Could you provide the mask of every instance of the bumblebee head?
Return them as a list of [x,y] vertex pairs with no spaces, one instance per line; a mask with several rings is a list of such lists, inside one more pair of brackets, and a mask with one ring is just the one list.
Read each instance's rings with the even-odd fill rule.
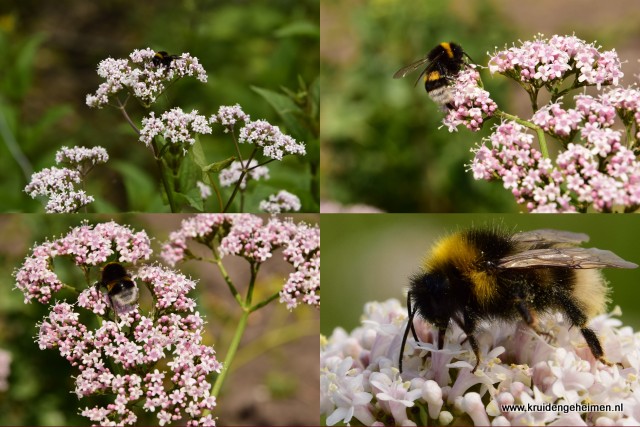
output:
[[443,275],[435,273],[421,273],[412,278],[409,291],[411,296],[411,300],[416,308],[419,315],[426,320],[439,328],[446,328],[455,312],[457,306],[456,297],[453,295],[449,279]]

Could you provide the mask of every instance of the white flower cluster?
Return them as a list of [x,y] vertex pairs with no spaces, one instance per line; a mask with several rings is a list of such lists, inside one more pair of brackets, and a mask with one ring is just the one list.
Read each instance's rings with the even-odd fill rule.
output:
[[[220,183],[221,187],[229,187],[235,185],[239,180],[243,170],[243,163],[239,161],[233,161],[229,166],[221,171],[219,175]],[[261,179],[268,180],[270,176],[268,168],[265,166],[258,166],[258,160],[251,160],[245,169],[247,170],[240,184],[240,189],[243,190],[246,188],[248,179],[257,181]]]
[[206,72],[197,59],[186,52],[171,60],[168,66],[154,64],[153,60],[157,53],[149,48],[141,50],[134,50],[130,55],[130,59],[120,59],[108,58],[103,60],[99,63],[97,71],[98,75],[106,80],[98,88],[95,94],[86,95],[86,104],[91,107],[101,108],[108,103],[110,98],[122,90],[127,90],[144,105],[149,105],[155,101],[159,95],[163,93],[167,86],[175,80],[187,76],[194,76],[201,82],[207,82]]
[[[339,423],[361,423],[367,425],[494,425],[498,426],[523,425],[640,425],[640,384],[638,380],[640,365],[640,335],[612,316],[621,314],[619,309],[610,314],[595,317],[589,325],[600,335],[608,359],[618,364],[610,367],[595,361],[577,328],[569,328],[559,315],[540,319],[541,328],[552,333],[553,339],[549,343],[534,333],[524,323],[506,324],[493,324],[477,335],[483,360],[478,370],[472,374],[475,358],[459,327],[449,327],[442,351],[433,343],[436,332],[429,324],[418,318],[413,321],[421,344],[409,336],[404,352],[403,373],[397,369],[402,337],[406,324],[406,311],[397,300],[366,304],[361,326],[349,333],[338,327],[328,339],[323,338],[320,356],[321,396],[319,405],[328,425]],[[505,405],[524,405],[524,410],[508,410]],[[526,411],[531,405],[545,405],[542,410]],[[586,405],[602,405],[586,410]]]
[[56,164],[68,163],[72,168],[62,168],[56,167],[46,168],[32,175],[30,183],[23,190],[33,198],[43,196],[49,199],[45,207],[45,213],[65,213],[76,212],[83,207],[94,201],[93,197],[89,195],[83,190],[75,188],[81,183],[84,177],[95,164],[104,163],[109,159],[105,148],[97,146],[90,149],[85,147],[62,147],[56,154]]
[[235,126],[238,121],[244,122],[244,126],[239,131],[238,143],[245,143],[254,144],[263,148],[263,156],[282,161],[283,155],[292,154],[306,155],[305,143],[297,142],[294,138],[281,132],[278,126],[275,126],[264,120],[260,120],[252,121],[249,115],[243,111],[239,104],[232,106],[221,106],[217,114],[212,115],[209,119],[210,123],[218,123],[222,125],[225,133],[233,132]]
[[183,155],[186,155],[187,151],[195,142],[194,134],[211,134],[211,128],[208,124],[206,118],[194,110],[190,113],[185,113],[181,108],[177,107],[163,113],[160,118],[156,118],[154,112],[142,120],[143,127],[141,130],[139,140],[149,147],[156,136],[161,136],[168,143],[182,149]]
[[278,214],[284,212],[295,212],[300,210],[301,206],[300,199],[295,195],[284,190],[282,190],[276,194],[270,195],[267,200],[261,201],[259,207],[261,211],[273,214]]
[[102,147],[98,146],[92,148],[82,147],[83,146],[70,148],[63,146],[56,154],[56,164],[67,163],[80,169],[83,163],[86,163],[92,166],[101,163],[105,163],[108,161],[109,157],[106,150]]

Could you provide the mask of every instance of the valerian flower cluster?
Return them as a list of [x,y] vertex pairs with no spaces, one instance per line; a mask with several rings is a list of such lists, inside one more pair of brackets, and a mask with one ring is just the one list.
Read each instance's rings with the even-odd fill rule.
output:
[[[438,331],[418,317],[413,320],[420,342],[415,342],[410,333],[406,349],[400,348],[407,318],[406,311],[396,299],[381,303],[366,303],[361,325],[349,333],[340,328],[335,329],[330,337],[323,339],[320,356],[321,393],[320,406],[327,425],[342,423],[373,425],[604,425],[637,425],[640,421],[640,387],[638,382],[640,334],[625,326],[615,317],[620,311],[594,318],[590,324],[603,341],[607,357],[616,364],[610,367],[595,360],[586,346],[578,330],[567,326],[559,315],[541,319],[541,328],[554,334],[550,343],[534,333],[524,324],[495,324],[477,336],[483,360],[475,374],[471,372],[475,364],[475,357],[468,344],[464,344],[464,333],[455,325],[446,334],[444,348],[440,351],[434,341]],[[403,373],[398,372],[398,356],[404,351]],[[508,410],[505,405],[524,404],[525,410]],[[528,405],[550,405],[544,409],[527,411]],[[621,404],[622,410],[612,409]],[[571,404],[575,410],[566,410]]]
[[[475,132],[489,116],[501,119],[494,125],[492,134],[472,150],[475,156],[469,167],[475,179],[502,181],[503,186],[513,194],[517,203],[530,212],[596,212],[635,211],[640,207],[640,164],[636,154],[640,133],[640,91],[634,87],[627,88],[618,86],[623,74],[616,50],[605,51],[574,36],[553,36],[549,40],[540,35],[531,40],[491,54],[488,64],[489,71],[517,81],[529,96],[533,111],[531,119],[519,118],[500,110],[483,89],[476,70],[470,66],[461,72],[453,85],[455,105],[444,120],[450,131],[462,124]],[[570,97],[569,92],[587,86],[594,86],[600,92],[595,95],[580,94]],[[550,157],[547,142],[548,136],[560,146],[555,159]],[[544,89],[552,100],[542,107],[538,107],[538,96]]]
[[93,196],[88,195],[85,190],[77,187],[82,185],[84,179],[95,165],[107,162],[109,157],[105,149],[99,146],[94,148],[78,147],[62,147],[56,154],[56,161],[57,165],[66,164],[70,167],[56,167],[46,168],[32,175],[30,183],[23,190],[33,198],[43,196],[48,199],[45,208],[46,213],[64,213],[75,212],[94,201]]
[[287,278],[279,294],[281,302],[291,309],[295,308],[299,303],[320,307],[320,234],[318,226],[311,226],[301,222],[296,224],[290,219],[280,219],[272,216],[266,223],[262,218],[248,214],[201,214],[183,221],[181,229],[170,234],[169,239],[163,246],[162,256],[166,263],[173,266],[187,259],[191,253],[189,247],[190,242],[203,244],[214,250],[214,254],[222,258],[231,254],[244,258],[252,264],[259,265],[271,259],[277,250],[281,249],[284,260],[291,264],[294,270]]
[[135,50],[130,54],[129,59],[120,59],[108,58],[103,60],[99,63],[97,71],[99,76],[106,80],[99,87],[95,94],[87,95],[86,102],[89,107],[100,108],[109,103],[114,96],[124,90],[146,106],[152,104],[166,89],[173,81],[187,76],[191,76],[202,82],[207,82],[207,75],[197,58],[185,53],[176,58],[167,66],[154,64],[153,59],[156,52],[150,48]]
[[[248,179],[268,178],[269,172],[266,165],[275,160],[281,161],[287,155],[306,155],[305,144],[282,132],[279,127],[264,120],[251,120],[239,105],[221,106],[216,114],[212,114],[208,119],[194,110],[187,112],[178,107],[159,113],[151,112],[137,124],[127,113],[127,103],[133,97],[147,109],[177,80],[186,77],[195,77],[202,82],[207,82],[207,73],[196,58],[187,53],[172,55],[147,49],[133,51],[127,59],[105,59],[98,65],[98,75],[105,80],[99,87],[96,93],[87,96],[87,106],[102,108],[105,104],[117,108],[137,134],[138,140],[152,151],[166,195],[166,200],[173,212],[181,210],[186,207],[204,210],[204,200],[215,191],[220,211],[227,212],[231,207],[237,193],[240,192],[239,210],[244,210],[244,195]],[[212,134],[213,124],[220,124],[225,133],[230,133],[234,143],[229,145],[229,150],[233,157],[213,162],[206,161],[203,148],[196,145],[201,135]],[[219,183],[221,187],[233,187],[228,200],[224,202],[212,173],[219,173]],[[239,144],[250,145],[251,153],[243,157]],[[186,157],[191,151],[194,156]]]
[[[132,425],[138,421],[139,411],[155,414],[158,424],[215,425],[215,420],[210,413],[216,405],[216,398],[210,394],[211,386],[209,379],[213,372],[220,372],[222,367],[216,358],[214,349],[202,343],[205,320],[196,309],[195,301],[187,294],[195,288],[195,282],[175,271],[156,265],[143,264],[151,256],[150,239],[144,231],[138,232],[112,222],[93,225],[86,224],[73,228],[64,236],[35,246],[15,275],[17,289],[24,293],[25,302],[37,301],[50,306],[50,310],[40,324],[37,342],[40,348],[56,351],[78,370],[75,380],[75,393],[80,401],[88,396],[107,395],[109,404],[82,408],[80,413],[98,425]],[[63,282],[54,269],[54,260],[59,257],[69,258],[88,277],[98,281],[97,270],[110,260],[137,267],[131,276],[137,286],[147,288],[154,306],[148,311],[136,306],[115,314],[107,294],[91,283],[82,289]],[[76,304],[51,299],[63,288],[78,292]],[[103,319],[98,326],[93,322],[86,322],[89,311]]]

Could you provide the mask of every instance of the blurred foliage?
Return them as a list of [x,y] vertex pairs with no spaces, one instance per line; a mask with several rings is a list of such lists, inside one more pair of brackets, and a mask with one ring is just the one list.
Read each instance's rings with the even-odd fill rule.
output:
[[[54,165],[54,152],[62,146],[104,146],[110,154],[109,163],[96,169],[90,176],[86,191],[97,198],[91,208],[97,211],[167,211],[160,189],[159,177],[151,152],[136,137],[115,108],[91,109],[84,104],[86,94],[95,92],[100,82],[95,70],[99,61],[107,57],[124,58],[134,49],[148,47],[173,53],[188,52],[199,59],[210,77],[206,84],[187,78],[178,83],[151,108],[158,112],[178,105],[187,111],[194,109],[207,116],[217,112],[219,106],[238,104],[254,119],[263,119],[280,126],[285,133],[291,132],[274,108],[253,90],[252,86],[278,92],[284,88],[295,92],[301,80],[310,85],[318,78],[319,0],[277,0],[266,2],[195,0],[176,2],[160,0],[149,3],[119,0],[108,2],[70,2],[63,9],[52,3],[35,0],[11,0],[0,7],[0,139],[0,178],[4,184],[0,190],[4,211],[38,211],[40,203],[29,198],[23,191],[31,171]],[[257,211],[259,200],[284,188],[302,198],[303,210],[317,211],[317,195],[309,194],[318,154],[300,158],[289,158],[272,168],[272,180],[266,182],[245,201],[246,210]],[[206,159],[226,160],[233,151],[231,138],[221,131],[201,140]],[[9,150],[13,140],[26,158],[27,170],[20,166],[19,156]],[[149,113],[139,106],[128,113],[137,121]],[[317,139],[306,141],[308,151],[317,150]]]
[[[464,129],[454,134],[440,128],[443,114],[427,95],[421,82],[413,87],[417,72],[402,80],[395,80],[391,77],[398,69],[418,59],[434,46],[443,41],[454,41],[460,44],[476,63],[486,62],[486,52],[507,39],[507,26],[488,1],[467,2],[466,18],[454,11],[451,3],[445,0],[422,2],[386,1],[382,0],[367,2],[329,0],[320,5],[323,18],[321,51],[322,81],[322,154],[323,198],[337,200],[345,204],[362,203],[373,205],[389,212],[447,211],[506,211],[516,209],[501,188],[474,181],[471,175],[465,172],[464,164],[469,162],[472,143],[487,134],[488,126],[478,135]],[[504,81],[485,79],[486,87],[500,104],[504,97]]]
[[[322,216],[323,261],[322,280],[323,300],[321,324],[321,332],[326,335],[339,326],[349,331],[358,325],[365,303],[369,301],[384,301],[390,298],[398,299],[404,306],[410,277],[419,270],[425,255],[437,240],[453,232],[474,226],[501,225],[507,230],[524,231],[545,228],[564,230],[588,234],[591,240],[582,246],[610,250],[627,260],[640,264],[640,256],[637,250],[637,242],[628,236],[640,234],[640,225],[635,215],[576,215],[550,214],[546,215],[494,214],[433,214],[427,215],[397,214],[393,215],[336,214]],[[618,305],[622,308],[622,322],[640,330],[640,308],[636,302],[640,296],[640,269],[611,269],[602,270],[612,289],[609,310]]]
[[[9,351],[12,357],[8,390],[0,393],[0,425],[89,425],[90,421],[78,415],[78,408],[95,405],[98,400],[85,398],[79,401],[74,393],[74,377],[78,372],[54,350],[39,350],[36,340],[38,324],[48,312],[47,307],[35,301],[25,305],[22,293],[14,289],[13,273],[22,263],[32,246],[58,237],[85,220],[92,224],[111,220],[128,225],[136,231],[145,230],[152,239],[153,261],[158,257],[162,242],[166,241],[170,232],[179,228],[186,215],[93,214],[53,215],[0,215],[0,284],[0,348]],[[251,319],[234,365],[218,401],[219,406],[214,415],[234,425],[244,424],[257,425],[254,417],[265,417],[268,426],[283,423],[294,425],[317,423],[318,411],[314,404],[318,398],[319,388],[317,375],[315,382],[305,378],[306,373],[318,368],[318,343],[319,313],[314,308],[302,307],[291,312],[276,301],[257,312]],[[190,262],[181,267],[183,274],[199,279],[197,289],[192,293],[198,304],[198,310],[208,319],[204,343],[215,347],[219,360],[223,360],[241,313],[216,267],[205,263]],[[271,295],[283,284],[283,275],[293,270],[287,262],[274,260],[266,263],[258,278],[254,296],[259,300]],[[84,285],[85,280],[79,269],[67,258],[56,258],[54,271],[67,283]],[[224,264],[241,291],[245,291],[245,282],[249,275],[246,261],[237,257],[227,257]],[[243,414],[241,410],[253,395],[259,396],[264,388],[270,393],[251,414]],[[294,215],[294,221],[318,222],[318,215]],[[157,425],[155,416],[138,420],[140,425]],[[62,292],[55,299],[73,301],[76,295]],[[300,407],[294,411],[282,411],[275,408],[291,406],[293,401]],[[141,294],[141,305],[148,296],[144,290]],[[302,356],[292,362],[291,353]]]

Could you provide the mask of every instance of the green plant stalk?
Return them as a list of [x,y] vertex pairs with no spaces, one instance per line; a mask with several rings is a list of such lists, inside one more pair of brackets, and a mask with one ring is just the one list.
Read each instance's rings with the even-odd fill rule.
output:
[[506,119],[514,121],[536,132],[542,154],[545,159],[549,159],[549,154],[544,133],[543,129],[536,125],[528,121],[522,119],[518,117],[504,112],[500,110],[496,110],[495,113],[496,115]]
[[233,296],[236,300],[242,307],[243,304],[242,297],[235,287],[221,261],[218,257],[215,260],[216,265],[218,266],[223,277],[229,289]]
[[228,372],[229,372],[232,362],[235,357],[238,347],[247,325],[248,316],[251,313],[247,310],[245,310],[240,319],[232,340],[228,349],[225,359],[223,363],[223,367],[220,373],[217,377],[212,388],[211,395],[217,398]]
[[256,304],[252,306],[248,311],[253,312],[267,305],[272,301],[279,297],[280,296],[280,292],[279,291],[274,294],[259,303]]
[[[243,170],[226,205],[223,212],[227,212],[231,205],[239,189],[242,182],[248,171],[249,170],[243,167]],[[250,156],[245,165],[249,165],[251,161],[257,152],[258,148],[256,146]]]
[[160,172],[162,182],[166,192],[171,211],[173,213],[177,212],[177,208],[175,204],[173,197],[173,190],[168,179],[166,175],[167,173],[164,163],[161,157],[157,157],[159,152],[155,138],[152,138],[152,146],[155,160]]
[[223,203],[221,194],[220,190],[215,182],[214,178],[211,173],[212,172],[206,172],[206,175],[209,179],[209,181],[216,195],[217,200],[219,204],[220,210],[224,209],[223,208]]

